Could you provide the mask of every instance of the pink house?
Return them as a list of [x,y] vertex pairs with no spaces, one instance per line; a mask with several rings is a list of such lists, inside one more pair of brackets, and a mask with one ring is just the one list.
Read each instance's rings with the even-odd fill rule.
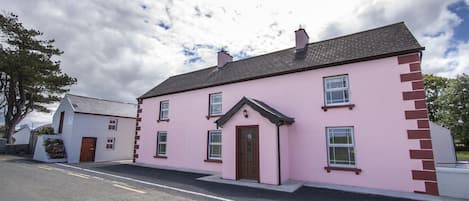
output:
[[423,49],[403,22],[310,44],[305,29],[295,31],[296,47],[236,61],[225,51],[218,52],[218,65],[211,67],[170,77],[138,98],[138,111],[134,155],[134,162],[138,164],[198,172],[208,172],[221,175],[224,180],[254,180],[260,183],[278,185],[288,180],[350,186],[438,195],[432,148],[420,65]]

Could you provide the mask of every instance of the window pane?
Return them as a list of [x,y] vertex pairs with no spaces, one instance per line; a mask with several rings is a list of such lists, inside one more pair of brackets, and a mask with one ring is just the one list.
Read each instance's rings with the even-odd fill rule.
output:
[[221,156],[221,145],[211,145],[210,148],[210,157],[215,157],[220,158]]
[[211,99],[211,103],[221,103],[222,101],[222,95],[220,94],[212,94],[210,98]]
[[222,105],[218,104],[214,105],[211,105],[211,114],[221,114],[222,110]]
[[213,143],[221,143],[221,138],[222,138],[220,133],[212,133],[210,138],[210,142]]
[[163,119],[167,119],[168,117],[168,111],[161,111],[161,115],[160,118]]
[[168,101],[164,101],[162,102],[161,103],[161,109],[168,109],[169,107],[169,102]]
[[346,87],[346,84],[343,78],[339,77],[341,78],[335,78],[327,80],[327,89],[340,88]]
[[159,148],[158,153],[159,154],[165,154],[166,152],[166,144],[160,144],[158,148]]
[[165,133],[161,133],[159,136],[159,142],[166,142],[167,138],[167,137]]
[[342,91],[332,91],[327,93],[330,93],[331,101],[333,103],[340,103],[345,102],[344,92]]

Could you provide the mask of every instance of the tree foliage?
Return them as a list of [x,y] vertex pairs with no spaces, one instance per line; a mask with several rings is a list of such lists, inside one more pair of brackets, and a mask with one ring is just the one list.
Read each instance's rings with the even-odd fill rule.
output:
[[5,15],[0,14],[0,43],[3,47],[0,51],[0,88],[1,92],[0,109],[4,112],[5,122],[5,138],[10,139],[15,127],[26,115],[34,110],[41,112],[50,112],[44,105],[53,103],[60,100],[60,95],[68,91],[67,87],[76,83],[76,79],[69,76],[61,71],[60,66],[60,62],[53,57],[59,56],[63,53],[53,46],[54,40],[45,40],[39,39],[43,35],[40,31],[26,28],[19,22],[18,18],[15,14],[12,13]]
[[438,123],[450,129],[455,139],[459,140],[467,146],[469,146],[469,76],[466,74],[462,74],[453,79],[444,78],[432,75],[425,75],[424,77],[427,96],[427,100],[430,120]]
[[462,143],[469,145],[469,76],[466,74],[462,74],[453,79],[450,80],[447,87],[443,92],[441,98],[439,98],[439,103],[442,108],[441,112],[441,117],[440,121],[445,127],[450,128],[455,138],[461,140]]
[[448,78],[441,77],[430,74],[425,74],[424,76],[424,80],[426,95],[426,99],[429,115],[429,119],[434,122],[438,121],[441,117],[437,117],[442,108],[441,109],[441,104],[437,103],[438,99],[442,94],[444,89],[447,87],[448,83]]

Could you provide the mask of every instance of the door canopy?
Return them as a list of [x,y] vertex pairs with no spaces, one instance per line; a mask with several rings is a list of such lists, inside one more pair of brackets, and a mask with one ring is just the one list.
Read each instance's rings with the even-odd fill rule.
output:
[[245,104],[249,105],[251,108],[260,113],[263,117],[267,118],[270,122],[278,126],[285,125],[289,125],[293,123],[294,123],[294,118],[289,117],[281,113],[280,112],[261,101],[255,99],[244,97],[236,104],[226,113],[217,120],[215,122],[217,126],[218,127],[222,127],[225,123],[229,121],[233,115],[237,113]]

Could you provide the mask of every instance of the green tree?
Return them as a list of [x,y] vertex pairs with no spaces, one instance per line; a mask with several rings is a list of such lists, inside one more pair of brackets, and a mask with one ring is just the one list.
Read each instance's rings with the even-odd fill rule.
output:
[[447,87],[449,79],[447,78],[436,76],[432,74],[424,74],[423,78],[424,78],[425,89],[426,93],[426,99],[429,116],[430,121],[437,122],[439,122],[440,118],[442,118],[437,116],[441,110],[441,106],[438,102],[438,98],[443,95],[443,90]]
[[50,112],[44,105],[59,101],[60,95],[68,91],[68,86],[76,83],[76,79],[71,77],[66,74],[61,72],[60,65],[60,61],[53,58],[62,54],[63,52],[53,46],[54,40],[42,40],[37,38],[43,36],[41,32],[37,30],[25,28],[19,21],[17,15],[12,13],[4,15],[0,14],[0,43],[3,47],[0,50],[0,110],[4,112],[5,126],[5,137],[9,141],[16,125],[29,113],[35,110],[41,112]]
[[450,80],[447,87],[437,101],[441,108],[438,115],[441,116],[440,122],[446,127],[450,129],[454,137],[459,140],[467,146],[469,146],[469,77],[466,73],[458,76],[454,79]]

